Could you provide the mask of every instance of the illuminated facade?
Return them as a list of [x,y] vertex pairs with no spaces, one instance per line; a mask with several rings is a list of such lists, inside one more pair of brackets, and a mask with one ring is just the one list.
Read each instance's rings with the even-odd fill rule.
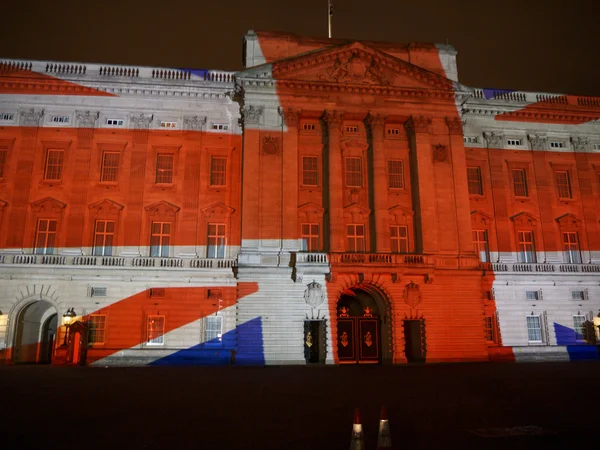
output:
[[454,49],[446,45],[377,43],[305,38],[288,34],[248,32],[244,47],[245,70],[237,73],[213,71],[3,60],[0,67],[0,347],[2,362],[41,362],[95,364],[254,364],[377,363],[598,358],[595,342],[600,304],[600,237],[597,210],[600,194],[600,98],[470,88],[459,84]]

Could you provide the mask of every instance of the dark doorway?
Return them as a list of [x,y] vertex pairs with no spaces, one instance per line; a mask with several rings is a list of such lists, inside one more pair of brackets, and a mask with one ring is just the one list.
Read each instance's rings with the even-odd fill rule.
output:
[[337,339],[338,361],[342,364],[376,364],[381,362],[381,344],[380,327],[381,323],[379,307],[371,294],[359,288],[351,290],[347,290],[343,293],[338,302]]
[[319,363],[324,364],[326,355],[325,354],[326,347],[325,342],[325,320],[306,320],[304,323],[304,343],[305,359],[307,363]]
[[40,344],[40,352],[39,363],[44,364],[48,364],[52,362],[53,352],[56,337],[57,323],[57,314],[52,314],[44,323],[42,329],[42,340]]
[[404,320],[405,354],[408,362],[425,362],[424,339],[424,320]]

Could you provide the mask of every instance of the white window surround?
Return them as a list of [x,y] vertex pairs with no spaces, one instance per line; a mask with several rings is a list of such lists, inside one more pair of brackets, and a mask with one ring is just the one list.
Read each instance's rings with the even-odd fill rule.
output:
[[70,124],[70,115],[56,114],[55,115],[51,115],[50,118],[49,122],[53,124],[54,125],[61,125],[65,126]]
[[506,145],[510,147],[519,147],[523,145],[523,139],[519,138],[510,138],[506,139]]
[[527,290],[529,291],[525,291],[525,299],[531,301],[539,301],[543,300],[542,294],[541,290]]
[[479,140],[477,136],[464,136],[463,139],[464,143],[469,144],[476,144],[480,141]]
[[571,299],[577,301],[581,301],[588,300],[588,293],[587,289],[583,289],[585,290],[577,290],[571,291]]
[[526,315],[527,338],[529,344],[543,344],[544,342],[542,316],[538,314],[532,315]]
[[214,315],[210,315],[205,318],[205,344],[211,346],[222,346],[222,337],[223,317],[219,313]]
[[211,130],[216,131],[228,131],[229,129],[229,124],[223,123],[212,123],[211,128]]
[[566,148],[565,142],[556,140],[550,142],[550,148]]
[[0,122],[13,122],[15,117],[15,113],[9,112],[1,112],[0,115]]
[[124,125],[124,119],[107,118],[106,121],[106,125],[111,126],[119,127]]
[[177,128],[177,122],[175,121],[171,121],[161,120],[159,126],[161,128]]

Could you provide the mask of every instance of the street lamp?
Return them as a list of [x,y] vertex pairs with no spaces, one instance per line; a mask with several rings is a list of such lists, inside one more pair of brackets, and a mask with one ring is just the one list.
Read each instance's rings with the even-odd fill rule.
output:
[[63,323],[65,326],[65,333],[63,345],[65,347],[67,346],[69,327],[72,321],[76,316],[76,314],[74,310],[74,308],[69,308],[63,315]]

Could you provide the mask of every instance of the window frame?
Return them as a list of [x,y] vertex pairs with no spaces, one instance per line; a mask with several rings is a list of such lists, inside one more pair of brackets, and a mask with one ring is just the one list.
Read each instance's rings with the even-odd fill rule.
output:
[[[88,344],[93,346],[102,345],[106,344],[107,314],[91,314],[88,319]],[[101,329],[93,329],[93,319],[98,317],[103,317],[103,325]],[[93,341],[91,338],[93,332],[96,332],[101,331],[102,335],[102,341]]]
[[[92,256],[113,256],[113,251],[115,247],[116,234],[117,224],[117,220],[115,219],[96,218],[94,221],[94,227],[92,247]],[[101,247],[97,246],[97,241],[99,236],[103,236],[103,244]],[[104,231],[99,232],[97,228],[99,223],[104,223]],[[112,232],[107,232],[106,227],[110,222],[113,226]],[[106,240],[108,236],[111,236],[111,242],[110,246],[106,245]],[[99,247],[103,250],[99,253],[96,251]],[[106,251],[108,248],[108,252]]]
[[[485,263],[490,262],[489,237],[489,233],[487,229],[472,229],[473,242],[474,248],[481,262]],[[480,243],[484,243],[484,248],[485,260],[481,256],[482,252]],[[484,237],[483,241],[480,237]],[[479,234],[482,233],[482,235]]]
[[[216,313],[205,317],[204,324],[204,345],[210,347],[221,347],[223,344],[223,317],[220,313]],[[209,330],[209,322],[211,322],[215,319],[218,319],[218,328],[214,328],[214,330]],[[217,332],[214,334],[214,338],[209,339],[209,332]],[[210,342],[216,340],[214,339],[218,339],[218,342]]]
[[[348,253],[366,253],[366,235],[365,224],[349,223],[351,224],[346,224],[346,245]],[[362,240],[362,250],[357,249],[357,244],[359,240]],[[362,227],[362,235],[357,234],[358,227]],[[350,231],[350,227],[352,227],[354,234],[351,235],[349,232]],[[351,241],[355,244],[350,245]],[[355,249],[351,249],[352,246]]]
[[[154,184],[159,185],[173,185],[173,183],[175,172],[175,155],[171,152],[167,152],[157,151],[155,159],[155,177]],[[167,157],[170,159],[171,163],[170,172],[168,169],[170,168],[159,168],[159,159]],[[169,174],[168,181],[164,181],[162,178],[165,173]]]
[[[227,224],[220,222],[209,222],[207,225],[207,236],[206,257],[213,259],[222,259],[226,258],[227,254]],[[213,225],[215,228],[215,233],[211,235],[211,228]],[[215,254],[211,256],[211,248],[215,248]],[[218,239],[222,239],[222,245],[219,245]],[[211,240],[215,240],[215,245],[211,245]],[[223,230],[221,234],[219,233],[219,229],[222,227]],[[220,248],[223,254],[219,257]]]
[[[52,183],[61,182],[63,175],[65,163],[65,149],[57,148],[47,148],[46,151],[46,155],[44,164],[43,181]],[[49,178],[50,165],[51,153],[55,153],[60,155],[60,164],[55,164],[54,167],[58,167],[58,173],[57,178]]]
[[[148,314],[146,318],[146,338],[145,345],[154,347],[165,346],[166,320],[165,315],[157,314]],[[161,329],[162,331],[153,338],[151,337],[151,333],[156,334],[156,332],[151,325],[151,320],[156,318],[162,319],[162,325]],[[160,337],[160,342],[152,342],[159,339]]]
[[[209,161],[209,187],[214,188],[222,188],[227,187],[228,161],[228,156],[224,155],[219,155],[211,154]],[[224,170],[215,171],[214,162],[218,160],[224,161]],[[222,184],[218,184],[214,182],[214,177],[217,175],[221,175],[223,179]]]
[[[578,231],[562,231],[561,229],[562,238],[563,254],[564,260],[566,264],[582,264],[582,258],[581,249]],[[576,242],[566,242],[565,238],[568,236],[574,236]],[[567,247],[575,245],[573,249]],[[575,254],[576,258],[573,257]]]
[[[118,184],[119,178],[119,171],[121,163],[121,152],[117,150],[102,150],[101,156],[100,177],[100,182],[107,184]],[[104,158],[108,155],[117,155],[116,167],[111,167],[111,170],[114,169],[114,180],[105,179],[106,159]]]
[[[537,263],[537,257],[535,241],[535,230],[529,229],[516,230],[517,236],[517,259],[518,263],[529,264]],[[530,262],[527,257],[528,252],[521,250],[522,244],[526,246],[528,243],[531,247],[532,260]],[[525,234],[527,233],[531,235],[531,240],[526,242],[525,238]],[[520,236],[523,235],[523,238]]]
[[[301,247],[301,251],[306,252],[318,252],[322,251],[321,236],[321,230],[320,223],[316,222],[304,222],[300,224]],[[313,234],[313,228],[316,227],[317,234]],[[305,233],[305,227],[308,227],[308,233]],[[314,245],[317,248],[313,248],[313,244],[314,243],[317,245]]]
[[[344,161],[344,183],[346,188],[363,188],[364,183],[363,176],[363,170],[362,163],[363,165],[363,160],[362,156],[345,156]],[[352,169],[354,169],[358,166],[359,170],[350,170],[349,165],[350,160],[358,161],[358,165]],[[358,177],[359,184],[349,184],[351,180],[354,182],[353,177]]]
[[[569,170],[554,170],[554,179],[557,191],[558,198],[561,200],[573,200],[573,193]],[[561,182],[559,179],[559,175],[564,175],[566,179]],[[566,189],[567,196],[563,195]],[[566,180],[566,184],[564,183]]]
[[[541,314],[534,314],[532,315],[526,315],[526,321],[527,339],[529,345],[541,345],[545,343],[545,337],[543,331],[544,324],[543,323],[543,319]],[[535,339],[531,339],[532,336],[531,331],[534,330],[538,330],[540,340]],[[536,318],[538,322],[538,327],[530,327],[530,319],[533,319]]]
[[[400,224],[399,225],[393,224],[390,227],[390,244],[391,252],[397,254],[405,254],[410,253],[410,241],[409,237],[408,226]],[[406,251],[402,251],[402,243],[404,242],[406,247]],[[400,230],[403,229],[406,235],[401,236]],[[395,237],[393,229],[394,230],[398,231]]]
[[[482,197],[484,193],[483,188],[483,184],[482,171],[480,166],[467,166],[467,175],[468,191],[470,196]],[[469,172],[474,169],[476,170],[477,180],[472,180]],[[477,188],[477,192],[472,192],[472,187],[476,181]]]
[[[529,189],[527,178],[527,170],[524,168],[520,168],[516,167],[510,169],[511,173],[511,179],[512,189],[514,197],[519,198],[529,198],[530,194]],[[522,179],[522,183],[524,194],[517,193],[517,180],[515,180],[515,173],[517,172],[521,173],[523,177]]]
[[[172,244],[173,228],[174,224],[173,221],[156,221],[152,220],[150,224],[150,241],[149,256],[151,257],[166,258],[171,257],[173,242]],[[169,233],[167,234],[163,232],[163,226],[169,224]],[[160,232],[155,234],[154,230],[154,225],[160,225]],[[159,240],[159,245],[152,245],[155,237]],[[168,241],[167,245],[163,244],[164,237],[168,237]],[[158,254],[154,254],[154,249],[159,248]],[[165,247],[167,250],[167,255],[163,254]]]
[[[34,254],[45,255],[54,255],[57,248],[58,234],[58,230],[59,220],[56,218],[37,218],[36,225],[35,235],[34,240]],[[40,234],[42,232],[45,236],[43,248],[38,245],[40,240]],[[50,234],[53,234],[54,237],[53,242],[54,245],[50,247],[48,245],[48,238]],[[40,230],[40,225],[42,221],[47,222],[47,230]],[[52,233],[49,232],[52,230],[49,230],[50,222],[54,222],[55,228]]]
[[[302,155],[301,158],[302,162],[301,171],[301,187],[318,188],[320,185],[320,181],[319,158],[317,155]],[[307,174],[314,174],[315,184],[311,184],[307,183]],[[307,169],[306,164],[306,160],[310,160],[314,160],[314,168]]]
[[[573,329],[575,337],[575,342],[578,344],[585,344],[588,342],[587,337],[587,331],[584,324],[588,321],[587,315],[577,314],[573,314],[572,317],[573,325]],[[576,318],[584,318],[579,325],[581,333],[577,333],[577,325]],[[577,337],[580,336],[580,338]]]
[[[393,190],[404,190],[406,185],[404,175],[404,161],[401,159],[388,159],[387,162],[388,188],[388,189]],[[392,169],[393,163],[398,163],[399,171],[393,173]],[[397,179],[399,186],[394,186],[392,180]]]

